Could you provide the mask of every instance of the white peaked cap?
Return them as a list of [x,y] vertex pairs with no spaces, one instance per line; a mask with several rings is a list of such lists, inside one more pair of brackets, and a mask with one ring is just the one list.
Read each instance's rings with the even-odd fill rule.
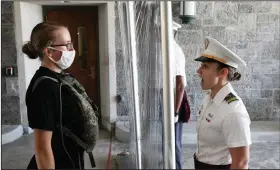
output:
[[230,66],[234,68],[238,68],[239,65],[244,65],[242,66],[246,67],[246,63],[243,60],[230,50],[215,39],[211,37],[207,37],[205,40],[205,51],[197,58],[194,60],[197,61],[206,62],[210,60],[215,60],[219,62],[223,63]]

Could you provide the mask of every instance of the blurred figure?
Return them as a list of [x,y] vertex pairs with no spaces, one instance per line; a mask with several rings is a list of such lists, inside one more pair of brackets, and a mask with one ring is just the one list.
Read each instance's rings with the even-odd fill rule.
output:
[[175,59],[174,66],[174,70],[173,72],[175,76],[174,86],[175,90],[174,102],[175,118],[175,142],[176,164],[176,169],[182,169],[182,141],[183,127],[183,123],[189,122],[188,121],[190,117],[190,109],[185,88],[187,84],[186,80],[185,67],[185,56],[181,48],[177,43],[175,39],[179,28],[181,28],[181,25],[180,25],[175,22],[173,22],[174,36],[174,46],[175,56],[174,54]]

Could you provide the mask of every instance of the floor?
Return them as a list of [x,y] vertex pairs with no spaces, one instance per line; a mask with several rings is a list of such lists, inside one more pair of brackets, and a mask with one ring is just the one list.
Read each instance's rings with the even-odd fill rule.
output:
[[[280,137],[279,122],[256,122],[251,125],[252,137],[253,143],[250,149],[250,164],[249,162],[250,169],[280,169],[280,163],[279,157],[280,143],[279,139]],[[2,145],[2,169],[25,169],[28,163],[34,152],[33,141],[33,135],[32,134],[28,135],[25,135],[19,139],[13,142],[8,144]],[[99,139],[95,148],[94,153],[97,167],[94,169],[106,169],[107,165],[109,147],[110,141],[110,137],[108,132],[101,130]],[[194,124],[190,123],[185,125],[184,129],[183,150],[183,158],[184,162],[183,165],[184,169],[193,169],[193,161],[192,156],[195,151],[196,146],[193,139],[186,143],[187,137],[187,133],[191,134],[190,133],[189,129],[194,128]],[[128,148],[128,144],[122,143],[113,138],[112,146],[111,167],[112,169],[121,168],[120,165],[117,165],[117,154]],[[87,155],[85,155],[85,161],[86,169],[91,169],[90,163],[88,159]]]
[[[30,160],[34,153],[34,147],[33,134],[28,134],[30,135],[25,135],[20,138],[14,142],[3,145],[2,146],[2,155],[1,157],[2,169],[26,169],[27,166]],[[106,169],[107,167],[108,154],[110,142],[110,134],[106,131],[101,129],[100,134],[100,135],[93,153],[95,158],[96,164],[97,167],[94,169]],[[109,166],[113,169],[116,169],[116,163],[115,159],[117,154],[121,152],[127,148],[127,144],[126,144],[119,142],[114,138],[113,137],[112,144],[111,161],[111,166]],[[92,169],[87,154],[85,154],[85,168],[88,169]]]
[[[269,142],[265,143],[253,143],[250,149],[250,157],[249,168],[252,169],[279,169],[280,167],[279,158],[280,152],[279,154],[280,147],[280,143],[274,142]],[[184,169],[193,169],[194,165],[193,160],[193,153],[195,152],[196,146],[195,144],[184,144],[183,147],[183,161],[184,159],[183,165]]]

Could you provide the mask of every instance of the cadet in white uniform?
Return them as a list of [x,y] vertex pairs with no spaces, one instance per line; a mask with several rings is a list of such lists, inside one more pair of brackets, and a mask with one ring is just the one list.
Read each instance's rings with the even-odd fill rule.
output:
[[240,80],[241,74],[236,72],[237,66],[242,65],[246,66],[245,62],[230,50],[213,38],[210,37],[205,39],[205,51],[200,57],[194,60],[202,62],[201,66],[197,72],[202,79],[201,84],[202,89],[210,91],[204,99],[200,109],[197,125],[197,149],[194,157],[195,165],[195,169],[248,169],[249,153],[249,145],[251,145],[250,122],[250,118],[242,100],[236,93],[230,83],[231,81]]

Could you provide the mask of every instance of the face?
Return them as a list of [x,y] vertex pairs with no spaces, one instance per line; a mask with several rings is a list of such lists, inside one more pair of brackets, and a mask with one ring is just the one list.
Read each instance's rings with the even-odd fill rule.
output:
[[69,31],[65,28],[61,28],[55,31],[54,32],[54,37],[53,41],[51,45],[51,47],[56,49],[58,50],[51,49],[49,48],[50,57],[54,59],[56,61],[60,60],[61,56],[62,56],[62,52],[60,51],[70,51],[74,50],[73,45],[71,41],[71,37]]
[[201,87],[203,90],[207,90],[211,89],[217,85],[219,81],[220,77],[220,74],[218,70],[218,63],[212,62],[203,62],[200,67],[197,71],[198,74],[201,79]]

